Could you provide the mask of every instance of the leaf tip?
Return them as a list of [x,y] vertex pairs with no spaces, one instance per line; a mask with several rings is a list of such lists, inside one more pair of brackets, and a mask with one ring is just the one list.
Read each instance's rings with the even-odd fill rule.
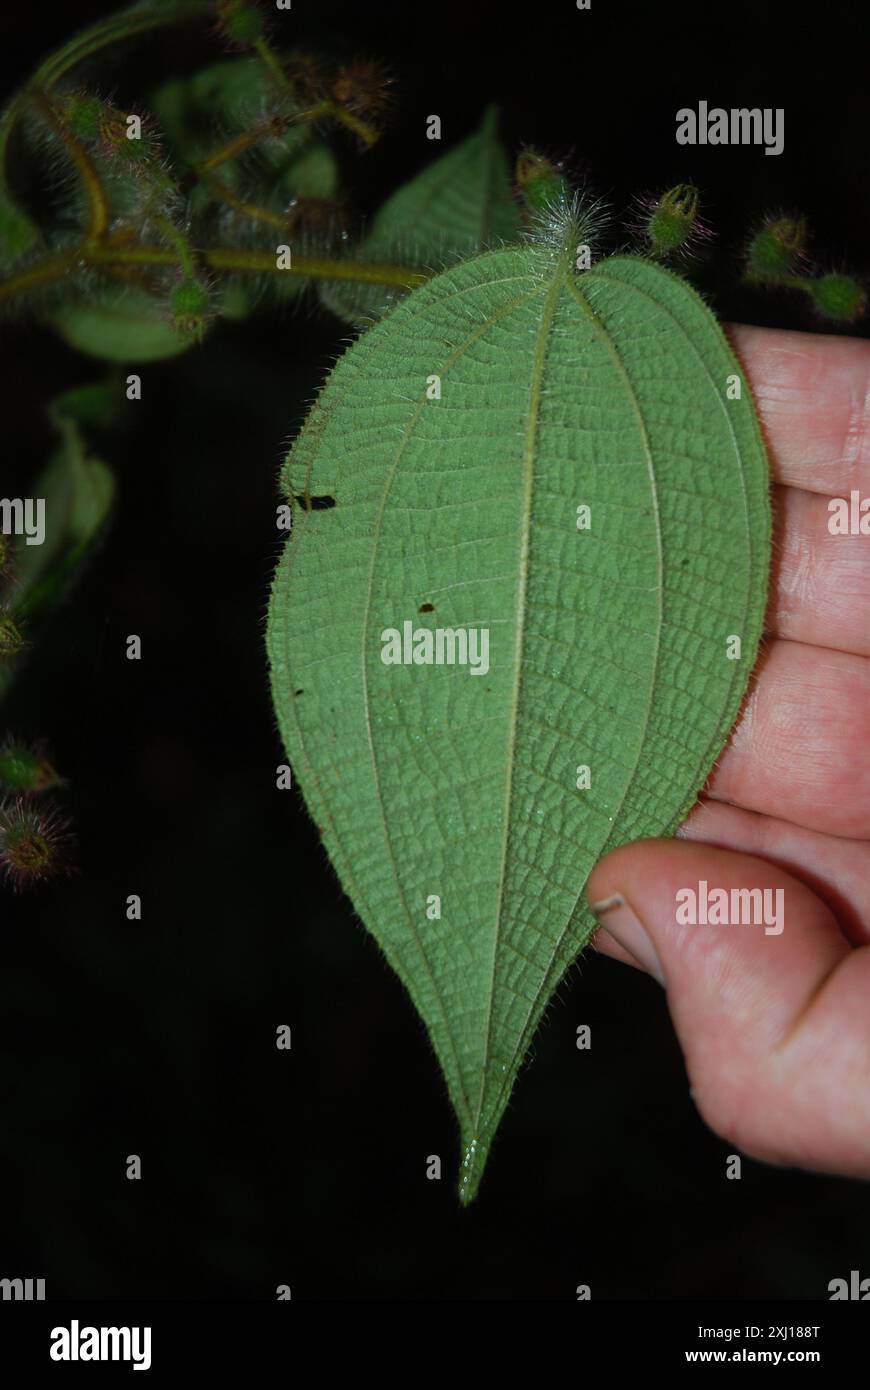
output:
[[488,1157],[489,1144],[479,1136],[474,1136],[464,1144],[457,1186],[458,1197],[461,1205],[466,1208],[473,1202],[477,1195]]

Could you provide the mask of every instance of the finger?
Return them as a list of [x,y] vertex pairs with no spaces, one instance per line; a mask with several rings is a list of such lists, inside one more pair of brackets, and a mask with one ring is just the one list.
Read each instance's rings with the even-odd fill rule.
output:
[[[645,841],[624,847],[605,857],[592,873],[587,889],[590,901],[620,899],[602,914],[596,944],[604,951],[611,936],[663,981],[697,1105],[710,1127],[745,1152],[768,1161],[870,1177],[870,947],[851,949],[829,911],[806,887],[780,869],[761,860],[684,841]],[[741,922],[731,907],[729,925],[681,924],[677,910],[686,915],[686,892],[702,895],[712,890],[766,890],[772,903],[779,892],[782,931],[771,935],[762,923]]]
[[706,789],[711,797],[829,834],[852,838],[870,839],[870,760],[865,753],[870,739],[870,659],[790,641],[774,641],[764,649],[757,675],[741,715]]
[[827,835],[772,817],[745,810],[725,803],[706,799],[698,803],[678,833],[678,837],[763,857],[798,878],[826,903],[852,946],[870,943],[870,843]]
[[768,630],[772,635],[809,644],[870,656],[870,534],[832,534],[829,523],[835,520],[829,507],[831,499],[794,488],[778,487],[773,491],[776,523],[771,597],[767,617]]
[[751,383],[768,445],[775,482],[831,496],[847,495],[853,487],[865,495],[870,491],[870,342],[838,336],[766,329],[744,325],[729,325],[727,331]]

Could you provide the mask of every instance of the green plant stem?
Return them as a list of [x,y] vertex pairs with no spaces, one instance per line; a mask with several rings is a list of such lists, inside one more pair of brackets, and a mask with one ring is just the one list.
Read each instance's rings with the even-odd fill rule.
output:
[[298,275],[315,279],[338,280],[392,286],[405,289],[415,288],[430,278],[430,272],[408,266],[320,257],[292,256],[292,269],[277,271],[274,253],[213,248],[204,251],[201,256],[205,264],[215,270],[259,273],[271,271],[281,275]]
[[345,108],[331,99],[324,99],[308,109],[280,118],[273,116],[243,131],[215,150],[193,170],[197,175],[204,178],[226,163],[253,148],[263,140],[280,134],[296,125],[311,124],[327,119],[334,119],[359,136],[370,146],[378,140],[378,132],[355,116]]
[[279,60],[266,39],[262,36],[254,41],[253,48],[269,74],[280,88],[285,91],[290,90],[290,83]]
[[75,265],[83,260],[81,249],[77,247],[73,252],[66,251],[35,262],[19,273],[0,282],[0,302],[11,299],[18,294],[23,294],[60,279],[71,272]]
[[208,176],[204,181],[206,186],[212,194],[243,215],[259,222],[275,227],[283,232],[287,232],[289,224],[286,216],[239,197],[225,184],[214,176]]
[[[191,251],[197,262],[206,268],[227,273],[267,273],[392,286],[410,290],[430,278],[430,272],[409,266],[322,257],[293,256],[291,269],[278,269],[274,252],[215,247]],[[171,248],[148,246],[122,247],[84,242],[66,251],[33,264],[18,274],[0,282],[0,303],[10,300],[17,295],[61,279],[83,266],[111,268],[128,266],[157,267],[187,266],[178,246]]]
[[760,275],[748,271],[742,278],[745,284],[769,288],[785,288],[797,290],[812,294],[812,281],[810,277],[804,277],[789,275],[778,276]]
[[380,132],[363,120],[355,115],[340,103],[332,100],[327,100],[323,104],[326,109],[325,114],[334,118],[363,140],[368,147],[374,145],[380,137]]
[[188,279],[194,279],[196,275],[196,263],[195,254],[189,241],[182,231],[167,218],[159,217],[156,224],[175,248],[178,259]]
[[194,171],[199,177],[205,177],[228,161],[237,157],[255,146],[262,140],[282,133],[292,125],[309,117],[310,112],[303,112],[293,117],[279,118],[272,117],[260,122],[241,132],[226,143],[212,152],[205,160],[195,166]]
[[86,149],[72,131],[63,124],[47,94],[42,89],[33,88],[33,104],[43,118],[52,128],[64,146],[81,182],[88,204],[88,220],[87,239],[96,241],[103,237],[109,225],[109,210],[103,187],[96,169]]

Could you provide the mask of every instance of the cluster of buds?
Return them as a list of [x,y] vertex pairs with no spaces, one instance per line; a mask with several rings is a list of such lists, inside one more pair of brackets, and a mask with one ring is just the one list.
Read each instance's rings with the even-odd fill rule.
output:
[[[45,793],[61,785],[61,780],[44,750],[38,745],[31,745],[9,738],[0,748],[0,876],[17,891],[39,883],[59,872],[69,872],[72,841],[69,821],[51,801],[45,799]],[[9,609],[0,609],[0,662],[16,657],[26,643]],[[7,536],[0,531],[0,575],[5,575],[10,559],[10,548]]]
[[66,93],[58,105],[58,115],[70,132],[85,145],[104,158],[135,170],[136,166],[143,166],[159,158],[160,150],[158,138],[148,118],[135,113],[124,112],[95,94],[85,91]]
[[864,314],[867,304],[866,290],[856,278],[842,271],[831,271],[816,277],[806,274],[807,256],[807,229],[805,219],[782,216],[768,217],[750,240],[746,255],[747,277],[750,281],[800,290],[807,294],[819,314],[839,324],[853,323]]

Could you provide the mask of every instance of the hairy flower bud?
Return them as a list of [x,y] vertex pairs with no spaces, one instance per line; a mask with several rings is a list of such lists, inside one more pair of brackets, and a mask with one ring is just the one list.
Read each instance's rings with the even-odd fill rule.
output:
[[72,844],[69,821],[53,805],[21,797],[0,804],[0,870],[14,889],[19,890],[36,885],[56,874],[70,871],[70,852]]
[[838,272],[833,272],[811,281],[807,282],[807,289],[818,311],[826,317],[840,323],[851,323],[862,315],[866,307],[866,293],[863,287],[854,277]]
[[218,24],[220,31],[231,47],[238,49],[249,49],[263,36],[263,22],[254,5],[247,0],[218,0],[217,6]]
[[26,644],[20,630],[9,612],[0,610],[0,659],[12,657],[18,654]]
[[519,153],[515,168],[515,178],[518,192],[530,213],[541,213],[549,207],[559,205],[570,193],[569,187],[558,166],[532,148],[526,148]]
[[747,254],[748,270],[753,276],[764,279],[773,279],[794,274],[805,251],[806,235],[806,221],[802,218],[797,219],[779,217],[767,221],[751,240]]
[[210,303],[208,287],[194,278],[187,277],[179,282],[170,292],[169,301],[174,327],[183,335],[199,339],[205,330],[207,313]]
[[59,785],[61,781],[56,771],[42,750],[19,741],[10,739],[0,747],[0,785],[13,792],[24,793],[37,793]]
[[667,255],[683,248],[699,227],[698,220],[700,197],[698,190],[690,184],[679,184],[668,190],[652,205],[647,218],[645,231],[654,255]]

